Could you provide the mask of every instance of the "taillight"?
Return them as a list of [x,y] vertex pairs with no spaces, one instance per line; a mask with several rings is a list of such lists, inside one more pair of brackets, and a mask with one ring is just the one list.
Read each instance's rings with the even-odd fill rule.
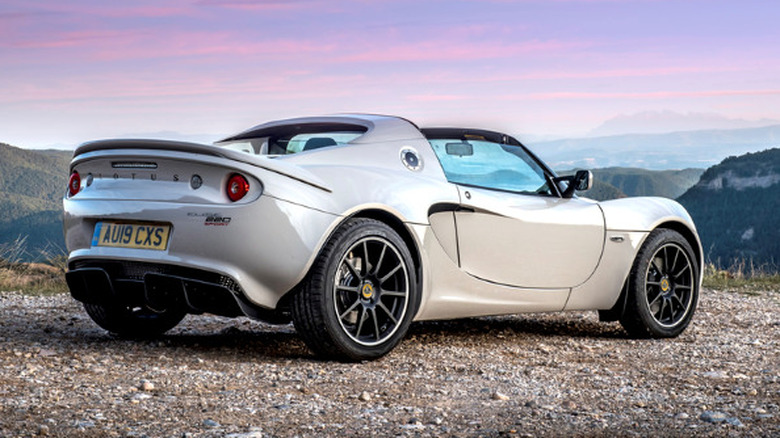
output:
[[79,173],[75,170],[71,175],[69,179],[68,186],[68,192],[71,197],[75,195],[80,191],[81,185],[81,181]]
[[239,200],[243,198],[248,192],[250,187],[249,183],[246,178],[239,174],[233,174],[229,179],[227,183],[227,194],[229,199],[234,202]]

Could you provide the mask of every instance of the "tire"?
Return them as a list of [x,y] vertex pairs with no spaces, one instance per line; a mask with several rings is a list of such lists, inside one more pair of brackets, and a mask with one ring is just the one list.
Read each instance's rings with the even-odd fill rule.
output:
[[638,338],[665,338],[678,336],[689,324],[697,306],[699,290],[698,279],[699,268],[695,254],[689,242],[678,232],[667,229],[657,229],[650,234],[640,249],[632,267],[627,286],[626,307],[620,319],[621,324],[630,336]]
[[130,308],[122,305],[102,304],[89,304],[85,303],[84,308],[92,320],[98,325],[109,332],[126,337],[153,337],[161,334],[175,327],[186,315],[186,311],[174,308],[159,312],[144,308]]
[[376,359],[390,352],[404,337],[418,306],[418,289],[412,257],[402,238],[388,225],[373,219],[357,218],[349,220],[336,230],[321,251],[303,285],[293,297],[292,316],[295,328],[310,349],[319,356],[344,361],[355,361]]

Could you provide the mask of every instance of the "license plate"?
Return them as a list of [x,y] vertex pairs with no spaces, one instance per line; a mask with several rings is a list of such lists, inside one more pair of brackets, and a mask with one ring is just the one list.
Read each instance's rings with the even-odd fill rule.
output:
[[92,246],[115,247],[141,249],[166,250],[170,231],[170,225],[112,222],[97,222],[93,236]]

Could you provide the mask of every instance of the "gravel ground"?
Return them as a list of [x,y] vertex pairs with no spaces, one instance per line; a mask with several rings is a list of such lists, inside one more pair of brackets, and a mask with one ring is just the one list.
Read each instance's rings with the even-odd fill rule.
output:
[[33,297],[10,292],[0,293],[0,436],[133,436],[240,437],[341,435],[346,436],[616,436],[780,436],[780,296],[776,292],[753,296],[704,290],[694,323],[680,338],[668,340],[629,340],[616,323],[599,323],[594,312],[485,318],[413,324],[407,339],[387,357],[374,362],[347,364],[317,361],[288,326],[271,326],[243,319],[191,316],[167,335],[155,341],[119,339],[99,330],[69,296]]

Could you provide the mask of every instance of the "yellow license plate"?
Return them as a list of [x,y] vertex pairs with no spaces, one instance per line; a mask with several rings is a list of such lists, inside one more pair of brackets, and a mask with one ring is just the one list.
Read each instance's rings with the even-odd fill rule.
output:
[[92,246],[116,247],[127,248],[161,250],[166,250],[170,232],[170,225],[111,222],[97,222],[93,236]]

